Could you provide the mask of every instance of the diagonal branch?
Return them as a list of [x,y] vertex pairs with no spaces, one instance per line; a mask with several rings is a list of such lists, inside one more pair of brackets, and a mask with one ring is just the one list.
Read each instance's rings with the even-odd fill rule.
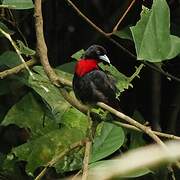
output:
[[119,21],[117,23],[114,27],[112,32],[111,33],[107,33],[108,36],[111,36],[115,31],[116,33],[117,29],[126,16],[127,14],[130,10],[136,1],[137,0],[132,0],[130,4],[126,10],[123,14],[122,17],[120,17]]
[[[7,70],[0,72],[0,79],[4,79],[6,77],[10,75],[16,74],[20,72],[25,69],[25,67],[24,63],[22,64],[21,64],[17,66]],[[25,62],[28,67],[30,67],[37,63],[37,60],[36,59],[32,59],[30,60],[26,62]]]

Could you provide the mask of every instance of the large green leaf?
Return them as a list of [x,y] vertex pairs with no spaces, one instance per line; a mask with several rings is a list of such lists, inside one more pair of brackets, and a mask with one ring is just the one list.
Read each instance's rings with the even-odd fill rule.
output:
[[141,17],[140,21],[133,27],[131,27],[136,49],[137,57],[138,60],[147,60],[153,62],[160,62],[167,59],[170,59],[176,56],[180,53],[180,38],[176,36],[170,34],[170,14],[168,5],[166,1],[167,0],[154,0],[153,3],[152,8],[151,10],[145,9],[144,10]]
[[124,138],[125,138],[123,129],[122,128],[112,124],[111,123],[103,122],[103,126],[99,135],[99,133],[96,134],[93,145],[92,149],[91,162],[94,162],[99,160],[105,157],[106,157],[114,152],[121,147],[121,146],[124,142]]
[[34,4],[33,4],[32,0],[3,0],[2,6],[3,5],[7,5],[10,7],[8,8],[17,9],[30,9],[34,8]]
[[9,110],[2,123],[2,125],[16,124],[17,125],[20,127],[25,127],[30,129],[32,138],[38,137],[40,135],[44,134],[44,133],[53,129],[57,129],[59,124],[53,123],[52,119],[49,119],[48,116],[45,115],[45,113],[42,108],[37,102],[33,96],[32,94],[28,94],[25,96],[16,104]]
[[[47,165],[51,160],[56,158],[59,154],[63,152],[72,144],[84,138],[84,134],[80,131],[75,128],[68,128],[64,127],[60,129],[56,129],[45,134],[34,140],[20,146],[14,149],[13,150],[12,152],[17,156],[19,160],[24,160],[28,162],[26,168],[27,172],[32,174],[37,167]],[[80,154],[77,150],[73,155],[69,157],[68,154],[66,156],[61,159],[59,159],[55,165],[59,172],[68,171],[81,167],[83,156],[82,152],[80,152]],[[74,162],[72,165],[72,161]]]
[[[61,121],[61,117],[71,106],[62,96],[60,93],[59,89],[57,88],[53,85],[52,84],[45,75],[43,71],[42,74],[36,74],[34,73],[35,80],[30,77],[27,79],[26,80],[27,85],[36,91],[41,97],[49,110],[56,120],[56,122],[62,123]],[[41,73],[40,70],[39,72]]]
[[[57,156],[62,152],[66,150],[72,144],[80,140],[85,138],[88,125],[88,122],[86,116],[77,110],[73,108],[63,114],[63,121],[68,123],[64,123],[66,126],[59,127],[59,124],[48,116],[43,110],[42,106],[36,100],[31,93],[25,96],[16,104],[10,109],[1,125],[15,124],[21,127],[25,127],[30,129],[31,137],[28,142],[20,146],[13,149],[12,153],[14,153],[18,160],[23,160],[27,161],[27,172],[32,173],[37,167],[45,165]],[[80,167],[82,162],[83,152],[78,150],[69,157],[67,156],[57,162],[56,166],[58,171],[69,171]],[[15,161],[12,155],[12,163]]]

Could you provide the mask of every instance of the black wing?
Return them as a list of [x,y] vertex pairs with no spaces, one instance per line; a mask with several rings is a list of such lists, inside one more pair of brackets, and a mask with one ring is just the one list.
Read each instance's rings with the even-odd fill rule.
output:
[[117,109],[121,109],[119,107],[119,102],[116,98],[116,92],[117,90],[115,86],[115,81],[113,80],[109,77],[102,71],[98,70],[93,70],[82,77],[78,77],[77,75],[74,76],[73,81],[73,87],[76,97],[80,99],[83,103],[90,103],[103,102]]

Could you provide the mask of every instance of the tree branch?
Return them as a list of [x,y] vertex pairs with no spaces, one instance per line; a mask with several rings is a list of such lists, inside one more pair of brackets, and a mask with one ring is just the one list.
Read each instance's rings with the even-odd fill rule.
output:
[[126,10],[120,18],[116,25],[114,27],[112,32],[110,33],[106,33],[106,35],[110,36],[115,32],[116,32],[119,26],[123,20],[126,16],[127,14],[130,10],[136,1],[137,0],[132,0],[132,1]]
[[88,138],[86,141],[85,147],[85,151],[83,163],[83,169],[82,180],[87,180],[88,176],[88,166],[89,162],[90,154],[92,143],[92,141]]
[[147,134],[158,144],[165,148],[166,148],[164,144],[160,139],[159,137],[154,134],[150,128],[143,125],[133,119],[126,115],[122,113],[107,105],[101,102],[98,102],[97,105],[102,108],[110,112],[115,115],[121,119],[125,120],[125,121],[141,130]]
[[28,66],[27,66],[25,61],[22,56],[21,53],[18,48],[16,44],[12,39],[11,36],[2,29],[0,27],[0,32],[8,39],[15,50],[20,59],[29,73],[32,78],[35,79],[35,76],[34,78],[33,74],[30,70]]
[[[2,79],[10,75],[16,74],[25,69],[25,67],[24,63],[22,64],[21,64],[17,66],[7,70],[0,72],[0,79]],[[28,67],[30,67],[37,63],[37,60],[36,59],[32,59],[30,60],[26,62],[25,62]]]

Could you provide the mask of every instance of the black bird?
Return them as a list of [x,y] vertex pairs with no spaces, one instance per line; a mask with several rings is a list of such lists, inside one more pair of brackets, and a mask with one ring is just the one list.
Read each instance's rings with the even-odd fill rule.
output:
[[109,65],[110,61],[107,55],[107,51],[102,46],[98,45],[91,45],[85,52],[81,59],[76,63],[74,76],[73,79],[73,89],[76,97],[84,103],[87,104],[95,104],[98,102],[103,102],[109,105],[118,110],[120,110],[120,104],[116,96],[117,89],[115,85],[115,80],[113,79],[98,67],[98,63],[103,62],[108,63]]

